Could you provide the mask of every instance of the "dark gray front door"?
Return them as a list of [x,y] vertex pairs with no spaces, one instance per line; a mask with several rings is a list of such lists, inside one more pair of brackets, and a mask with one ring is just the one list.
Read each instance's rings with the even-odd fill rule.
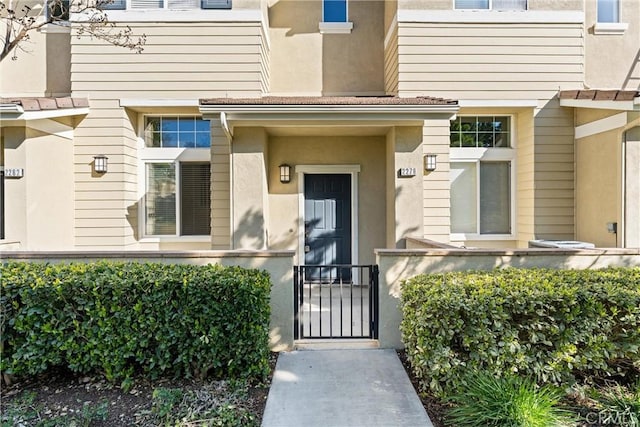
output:
[[305,265],[320,265],[351,264],[351,174],[306,174],[304,178],[305,214]]

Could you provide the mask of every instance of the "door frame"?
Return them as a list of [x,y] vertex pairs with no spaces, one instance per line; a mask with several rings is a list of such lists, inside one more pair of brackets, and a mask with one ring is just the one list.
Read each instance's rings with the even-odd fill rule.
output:
[[349,164],[345,165],[296,165],[295,170],[298,180],[298,207],[299,211],[298,226],[298,249],[297,253],[298,265],[304,265],[304,229],[305,207],[304,180],[305,174],[347,174],[351,176],[351,264],[358,264],[358,180],[358,175],[361,170],[361,166],[356,164]]

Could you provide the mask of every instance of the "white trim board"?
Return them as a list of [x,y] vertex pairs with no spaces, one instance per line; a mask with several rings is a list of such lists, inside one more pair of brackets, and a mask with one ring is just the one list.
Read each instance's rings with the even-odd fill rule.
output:
[[623,112],[618,114],[578,126],[575,127],[575,139],[579,139],[616,129],[622,129],[627,123],[627,112]]

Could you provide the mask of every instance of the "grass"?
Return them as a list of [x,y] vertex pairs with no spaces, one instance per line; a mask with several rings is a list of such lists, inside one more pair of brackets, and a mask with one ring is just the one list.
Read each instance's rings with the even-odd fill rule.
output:
[[550,427],[575,425],[575,418],[571,412],[558,406],[564,394],[550,387],[537,387],[534,382],[522,377],[512,376],[498,378],[482,373],[474,373],[466,378],[466,387],[451,395],[447,401],[455,406],[448,413],[447,424],[462,427]]

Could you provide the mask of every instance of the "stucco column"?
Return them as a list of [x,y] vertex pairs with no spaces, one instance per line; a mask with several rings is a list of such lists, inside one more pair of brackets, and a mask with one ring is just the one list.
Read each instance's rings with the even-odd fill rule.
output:
[[232,237],[233,249],[266,249],[268,244],[267,237],[266,219],[268,198],[266,160],[268,139],[266,132],[261,128],[235,128],[232,146]]
[[624,196],[625,200],[625,214],[624,246],[628,248],[640,248],[640,126],[636,126],[626,132],[626,147],[625,160],[626,164],[625,173],[625,192]]
[[[422,127],[397,127],[388,134],[387,139],[387,246],[391,248],[405,248],[404,238],[408,236],[422,236],[423,230],[423,193],[422,178],[423,174],[422,159]],[[415,169],[415,176],[400,177],[399,170],[403,168],[408,169]]]

